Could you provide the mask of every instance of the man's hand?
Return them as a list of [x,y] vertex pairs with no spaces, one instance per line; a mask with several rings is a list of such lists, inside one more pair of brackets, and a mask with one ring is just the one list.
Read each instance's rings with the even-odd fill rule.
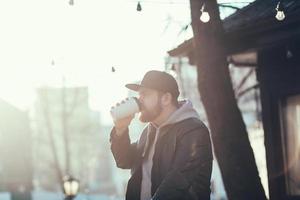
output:
[[[114,122],[116,133],[119,137],[120,136],[123,134],[130,124],[135,115],[134,114],[117,120],[114,120]],[[120,105],[119,104],[118,102],[116,106]],[[124,103],[124,101],[120,102],[123,103]],[[112,109],[115,107],[110,108]]]
[[131,122],[134,117],[134,115],[130,115],[130,116],[114,121],[115,128],[116,132],[117,135],[121,136],[125,131],[127,129]]

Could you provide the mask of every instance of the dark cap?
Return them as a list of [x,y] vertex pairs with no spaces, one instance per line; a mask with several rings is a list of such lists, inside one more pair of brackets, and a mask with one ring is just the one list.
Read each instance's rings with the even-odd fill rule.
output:
[[177,83],[174,77],[166,72],[153,70],[152,71],[148,71],[144,76],[140,84],[126,84],[125,86],[129,89],[136,91],[137,91],[142,87],[148,88],[156,90],[163,92],[169,92],[173,97],[177,99],[179,95],[179,92]]

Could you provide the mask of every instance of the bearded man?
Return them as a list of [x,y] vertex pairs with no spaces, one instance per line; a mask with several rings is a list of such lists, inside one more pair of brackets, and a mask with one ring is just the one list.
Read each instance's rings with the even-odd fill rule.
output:
[[210,138],[208,129],[202,121],[189,100],[182,101],[178,102],[179,91],[177,83],[173,76],[165,72],[152,70],[146,73],[140,84],[127,84],[126,87],[132,90],[137,91],[139,95],[138,99],[141,106],[140,121],[148,123],[146,127],[143,131],[138,141],[134,142],[130,141],[129,131],[128,127],[134,116],[130,116],[114,121],[114,126],[112,130],[110,139],[112,152],[116,162],[117,167],[124,169],[131,169],[131,177],[128,181],[126,195],[126,200],[206,200],[210,199],[210,181],[212,169],[212,151]]

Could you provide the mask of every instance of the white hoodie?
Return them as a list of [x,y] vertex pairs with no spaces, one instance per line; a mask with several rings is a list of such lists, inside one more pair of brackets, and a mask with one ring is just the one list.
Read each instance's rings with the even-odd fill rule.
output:
[[[185,101],[180,102],[180,107],[173,113],[171,115],[161,126],[157,127],[156,127],[151,122],[148,126],[148,130],[150,130],[152,125],[153,126],[156,128],[156,132],[155,137],[153,144],[150,148],[149,150],[149,154],[143,162],[142,169],[142,173],[141,192],[140,199],[143,200],[150,200],[151,198],[151,171],[153,163],[153,157],[158,136],[161,128],[167,125],[176,123],[184,120],[190,118],[198,118],[199,120],[199,115],[193,107],[191,101],[187,100]],[[148,141],[146,141],[147,145]]]

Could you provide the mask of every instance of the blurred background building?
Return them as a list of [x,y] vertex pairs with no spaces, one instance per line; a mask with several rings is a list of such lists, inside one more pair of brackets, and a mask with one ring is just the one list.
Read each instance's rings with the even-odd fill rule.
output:
[[56,88],[45,87],[37,90],[37,99],[34,113],[32,115],[34,120],[32,141],[34,169],[34,185],[36,189],[42,189],[56,192],[61,190],[61,181],[57,178],[69,173],[80,180],[81,191],[88,194],[99,193],[110,195],[115,195],[115,186],[112,181],[113,169],[111,166],[110,149],[108,143],[106,128],[101,126],[100,114],[90,109],[89,102],[88,87]]
[[0,145],[1,149],[0,154],[0,191],[5,192],[9,195],[15,200],[31,200],[31,192],[33,188],[32,181],[33,174],[32,151],[32,141],[31,132],[29,126],[29,118],[28,113],[20,110],[6,102],[0,99]]

